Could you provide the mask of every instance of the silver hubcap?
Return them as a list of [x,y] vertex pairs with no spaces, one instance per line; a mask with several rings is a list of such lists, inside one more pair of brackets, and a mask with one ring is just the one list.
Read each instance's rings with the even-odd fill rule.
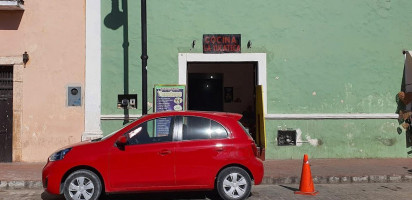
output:
[[225,177],[225,178],[223,182],[223,188],[225,193],[232,198],[238,198],[243,197],[244,193],[245,194],[247,186],[247,182],[245,179],[245,177],[238,173],[232,173]]
[[75,200],[89,200],[92,196],[94,193],[94,185],[91,180],[86,177],[78,177],[70,182],[69,189],[69,193],[71,198]]

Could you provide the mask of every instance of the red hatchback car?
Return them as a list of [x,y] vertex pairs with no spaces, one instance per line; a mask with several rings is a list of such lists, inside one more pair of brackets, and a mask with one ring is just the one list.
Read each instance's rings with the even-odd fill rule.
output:
[[100,139],[83,142],[62,149],[52,154],[43,170],[42,177],[43,185],[46,191],[53,194],[64,194],[66,199],[81,200],[91,200],[98,199],[103,192],[110,193],[156,191],[202,190],[216,190],[221,198],[228,200],[246,199],[250,193],[253,180],[255,185],[261,184],[264,172],[262,161],[257,156],[258,152],[254,141],[239,121],[242,114],[190,111],[174,111],[146,115],[119,130],[112,133]]

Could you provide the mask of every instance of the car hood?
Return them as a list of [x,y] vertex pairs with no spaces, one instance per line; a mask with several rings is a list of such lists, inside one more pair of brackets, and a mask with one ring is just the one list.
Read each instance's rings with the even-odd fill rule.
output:
[[84,141],[68,145],[60,149],[62,149],[71,148],[83,146],[88,145],[95,143],[97,143],[92,141],[93,140],[86,140],[88,141]]

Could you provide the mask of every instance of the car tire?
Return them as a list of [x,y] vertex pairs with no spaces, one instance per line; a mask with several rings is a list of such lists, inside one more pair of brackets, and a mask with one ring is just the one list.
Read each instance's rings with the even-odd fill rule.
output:
[[100,180],[98,176],[94,172],[87,170],[77,170],[70,174],[67,178],[64,183],[63,192],[66,200],[97,200],[102,192],[102,185]]
[[230,167],[221,171],[218,175],[216,185],[216,189],[220,197],[225,200],[243,200],[249,197],[251,190],[251,179],[248,173],[244,169],[237,167]]

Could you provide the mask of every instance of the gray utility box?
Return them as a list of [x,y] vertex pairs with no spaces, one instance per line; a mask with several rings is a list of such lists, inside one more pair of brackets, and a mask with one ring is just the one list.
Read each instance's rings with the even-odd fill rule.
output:
[[67,89],[67,97],[68,101],[67,102],[67,106],[81,106],[82,104],[81,100],[82,98],[81,94],[82,94],[81,90],[81,86],[69,86]]

